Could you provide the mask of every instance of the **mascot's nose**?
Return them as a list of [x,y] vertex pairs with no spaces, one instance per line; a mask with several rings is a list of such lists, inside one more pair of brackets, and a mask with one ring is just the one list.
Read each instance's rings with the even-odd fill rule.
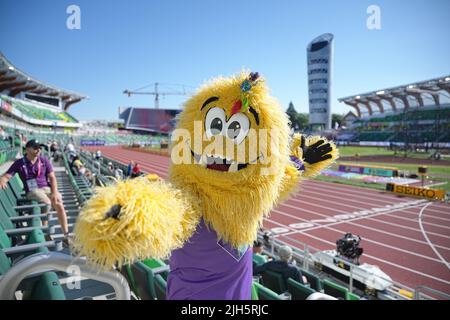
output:
[[119,218],[120,212],[122,207],[118,204],[115,204],[117,205],[113,205],[106,213],[105,216],[105,220],[109,218],[113,218],[117,220],[119,220]]

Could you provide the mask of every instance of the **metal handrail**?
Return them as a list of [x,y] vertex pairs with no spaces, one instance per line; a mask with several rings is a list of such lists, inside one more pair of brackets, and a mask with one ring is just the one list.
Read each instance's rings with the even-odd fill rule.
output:
[[117,300],[130,300],[131,295],[129,286],[127,281],[118,271],[111,271],[101,272],[88,266],[85,259],[77,258],[65,254],[53,252],[47,253],[36,253],[21,260],[4,274],[0,281],[0,300],[13,300],[15,297],[15,292],[23,279],[32,274],[46,272],[50,270],[56,270],[66,272],[71,266],[75,266],[79,268],[80,272],[79,276],[91,279],[109,284],[115,291]]
[[[427,291],[430,293],[443,298],[446,300],[450,300],[450,295],[445,293],[431,288],[423,285],[416,287],[416,289],[414,291],[414,300],[420,300],[422,295],[421,294],[422,292]],[[429,298],[428,295],[427,298]]]
[[[305,266],[310,266],[313,262],[311,258],[312,252],[316,252],[321,251],[298,240],[293,238],[288,238],[293,242],[297,243],[300,247],[304,246],[304,250],[299,249],[291,246],[293,249],[293,257],[295,261],[299,263],[298,265],[303,266],[303,269],[306,270]],[[411,292],[415,291],[410,288],[391,279],[384,279],[393,283],[392,290],[387,290],[390,294],[395,296],[397,298],[406,298],[398,292],[401,289]],[[338,257],[333,258],[344,263],[350,266],[350,270],[348,272],[350,273],[348,286],[349,291],[352,292],[354,291],[354,271],[360,267]],[[272,256],[274,256],[275,250],[282,246],[287,244],[273,237],[270,242],[270,246],[268,252]],[[262,238],[262,232],[260,230],[257,237],[261,240]]]

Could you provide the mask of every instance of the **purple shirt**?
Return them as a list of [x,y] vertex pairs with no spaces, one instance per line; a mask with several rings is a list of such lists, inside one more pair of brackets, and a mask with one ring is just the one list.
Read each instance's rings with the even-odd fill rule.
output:
[[214,230],[207,226],[202,218],[196,231],[186,244],[181,248],[173,251],[170,260],[170,271],[167,283],[167,299],[180,300],[190,299],[195,300],[251,300],[252,273],[252,252],[248,246],[239,250],[233,248],[229,245],[218,241],[217,234]]
[[50,161],[46,157],[40,156],[33,165],[26,157],[24,157],[15,161],[7,171],[6,173],[12,176],[17,173],[18,173],[24,185],[25,191],[29,192],[26,180],[35,179],[39,188],[48,187],[50,186],[47,179],[47,175],[54,171]]

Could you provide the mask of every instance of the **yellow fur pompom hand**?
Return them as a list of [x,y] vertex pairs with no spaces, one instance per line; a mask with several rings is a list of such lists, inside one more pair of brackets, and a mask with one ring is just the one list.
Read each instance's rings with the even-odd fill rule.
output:
[[147,258],[166,258],[172,250],[181,247],[194,231],[199,219],[192,208],[191,201],[169,183],[149,177],[143,177],[132,180],[120,181],[115,185],[97,189],[95,195],[85,204],[78,218],[75,228],[74,251],[79,255],[87,257],[88,262],[95,264],[100,270],[110,269],[115,265],[119,267],[125,264]]
[[325,138],[320,136],[313,136],[305,137],[299,134],[294,134],[291,146],[291,154],[302,161],[305,168],[303,176],[308,177],[313,177],[319,174],[337,160],[339,156],[338,150],[333,142],[329,141]]

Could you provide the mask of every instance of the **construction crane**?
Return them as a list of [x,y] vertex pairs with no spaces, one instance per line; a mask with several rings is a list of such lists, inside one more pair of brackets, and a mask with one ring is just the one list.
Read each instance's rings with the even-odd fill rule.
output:
[[146,86],[139,89],[132,91],[128,90],[124,90],[123,93],[128,95],[128,97],[129,97],[134,94],[149,95],[154,95],[155,97],[154,103],[155,109],[159,109],[159,98],[160,96],[171,95],[189,95],[190,93],[185,91],[183,85],[183,91],[173,92],[160,92],[158,91],[158,87],[159,83],[157,82],[155,83],[154,84],[154,91],[151,92],[137,91],[147,87],[149,86]]

